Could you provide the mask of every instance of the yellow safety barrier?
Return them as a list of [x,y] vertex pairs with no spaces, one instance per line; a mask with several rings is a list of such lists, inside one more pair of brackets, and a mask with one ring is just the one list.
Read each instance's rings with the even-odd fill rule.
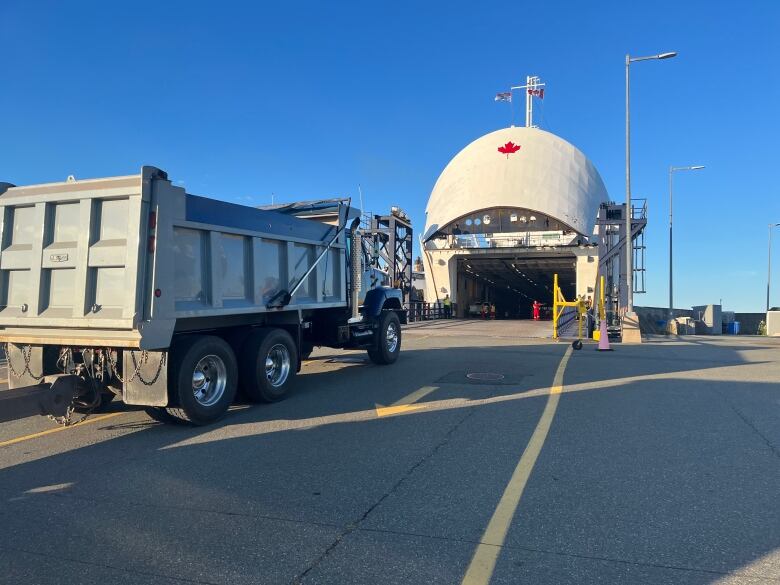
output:
[[[558,274],[554,274],[553,307],[553,338],[558,340],[561,336],[561,329],[569,325],[573,319],[577,319],[577,339],[581,340],[583,337],[583,330],[586,323],[586,318],[587,308],[585,303],[581,298],[574,301],[567,301],[558,285]],[[564,314],[567,308],[573,308],[576,312],[568,312],[568,320],[562,323],[561,318]]]

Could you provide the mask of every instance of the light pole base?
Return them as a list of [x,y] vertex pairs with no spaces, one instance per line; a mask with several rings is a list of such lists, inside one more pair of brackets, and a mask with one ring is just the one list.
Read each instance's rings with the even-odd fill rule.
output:
[[626,313],[622,319],[622,337],[621,339],[622,343],[628,343],[641,344],[642,340],[639,323],[638,315],[634,312],[630,313]]

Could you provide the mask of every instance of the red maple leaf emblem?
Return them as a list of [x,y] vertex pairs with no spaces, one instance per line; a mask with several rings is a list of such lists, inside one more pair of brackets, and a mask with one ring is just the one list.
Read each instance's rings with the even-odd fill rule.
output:
[[522,146],[517,145],[510,141],[504,145],[497,148],[498,152],[508,155],[514,153],[520,150]]

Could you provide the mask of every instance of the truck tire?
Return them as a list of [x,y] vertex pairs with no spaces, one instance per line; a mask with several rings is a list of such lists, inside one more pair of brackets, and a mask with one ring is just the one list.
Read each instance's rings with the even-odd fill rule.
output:
[[292,337],[285,329],[258,329],[247,338],[241,350],[240,371],[241,392],[253,402],[277,402],[287,395],[297,370],[298,358],[296,345]]
[[400,320],[397,314],[393,311],[385,311],[382,315],[376,335],[376,345],[368,350],[368,355],[373,362],[380,365],[386,365],[394,363],[397,359],[400,352],[401,344],[401,333]]
[[[216,421],[224,415],[231,404],[236,394],[238,369],[235,356],[229,344],[219,337],[211,336],[193,336],[181,340],[173,349],[173,375],[169,377],[169,397],[171,405],[165,409],[167,414],[177,420],[196,425],[204,425]],[[156,420],[164,420],[168,417],[149,415]]]

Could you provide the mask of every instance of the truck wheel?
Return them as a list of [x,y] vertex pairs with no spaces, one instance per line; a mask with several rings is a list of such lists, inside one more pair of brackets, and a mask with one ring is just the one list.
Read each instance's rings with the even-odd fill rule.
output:
[[376,333],[376,346],[368,350],[368,354],[371,360],[376,364],[385,365],[394,363],[397,359],[400,352],[401,344],[401,330],[399,316],[393,311],[386,311],[383,315],[380,321],[379,327]]
[[241,350],[241,369],[239,377],[242,391],[253,402],[273,402],[283,399],[289,391],[297,369],[298,357],[295,342],[289,333],[282,329],[258,329],[246,340]]
[[172,406],[167,408],[166,412],[177,419],[196,425],[203,425],[216,421],[224,415],[235,397],[237,385],[237,365],[235,356],[231,348],[223,339],[213,336],[197,336],[182,341],[174,350],[173,376],[169,380],[169,392]]

